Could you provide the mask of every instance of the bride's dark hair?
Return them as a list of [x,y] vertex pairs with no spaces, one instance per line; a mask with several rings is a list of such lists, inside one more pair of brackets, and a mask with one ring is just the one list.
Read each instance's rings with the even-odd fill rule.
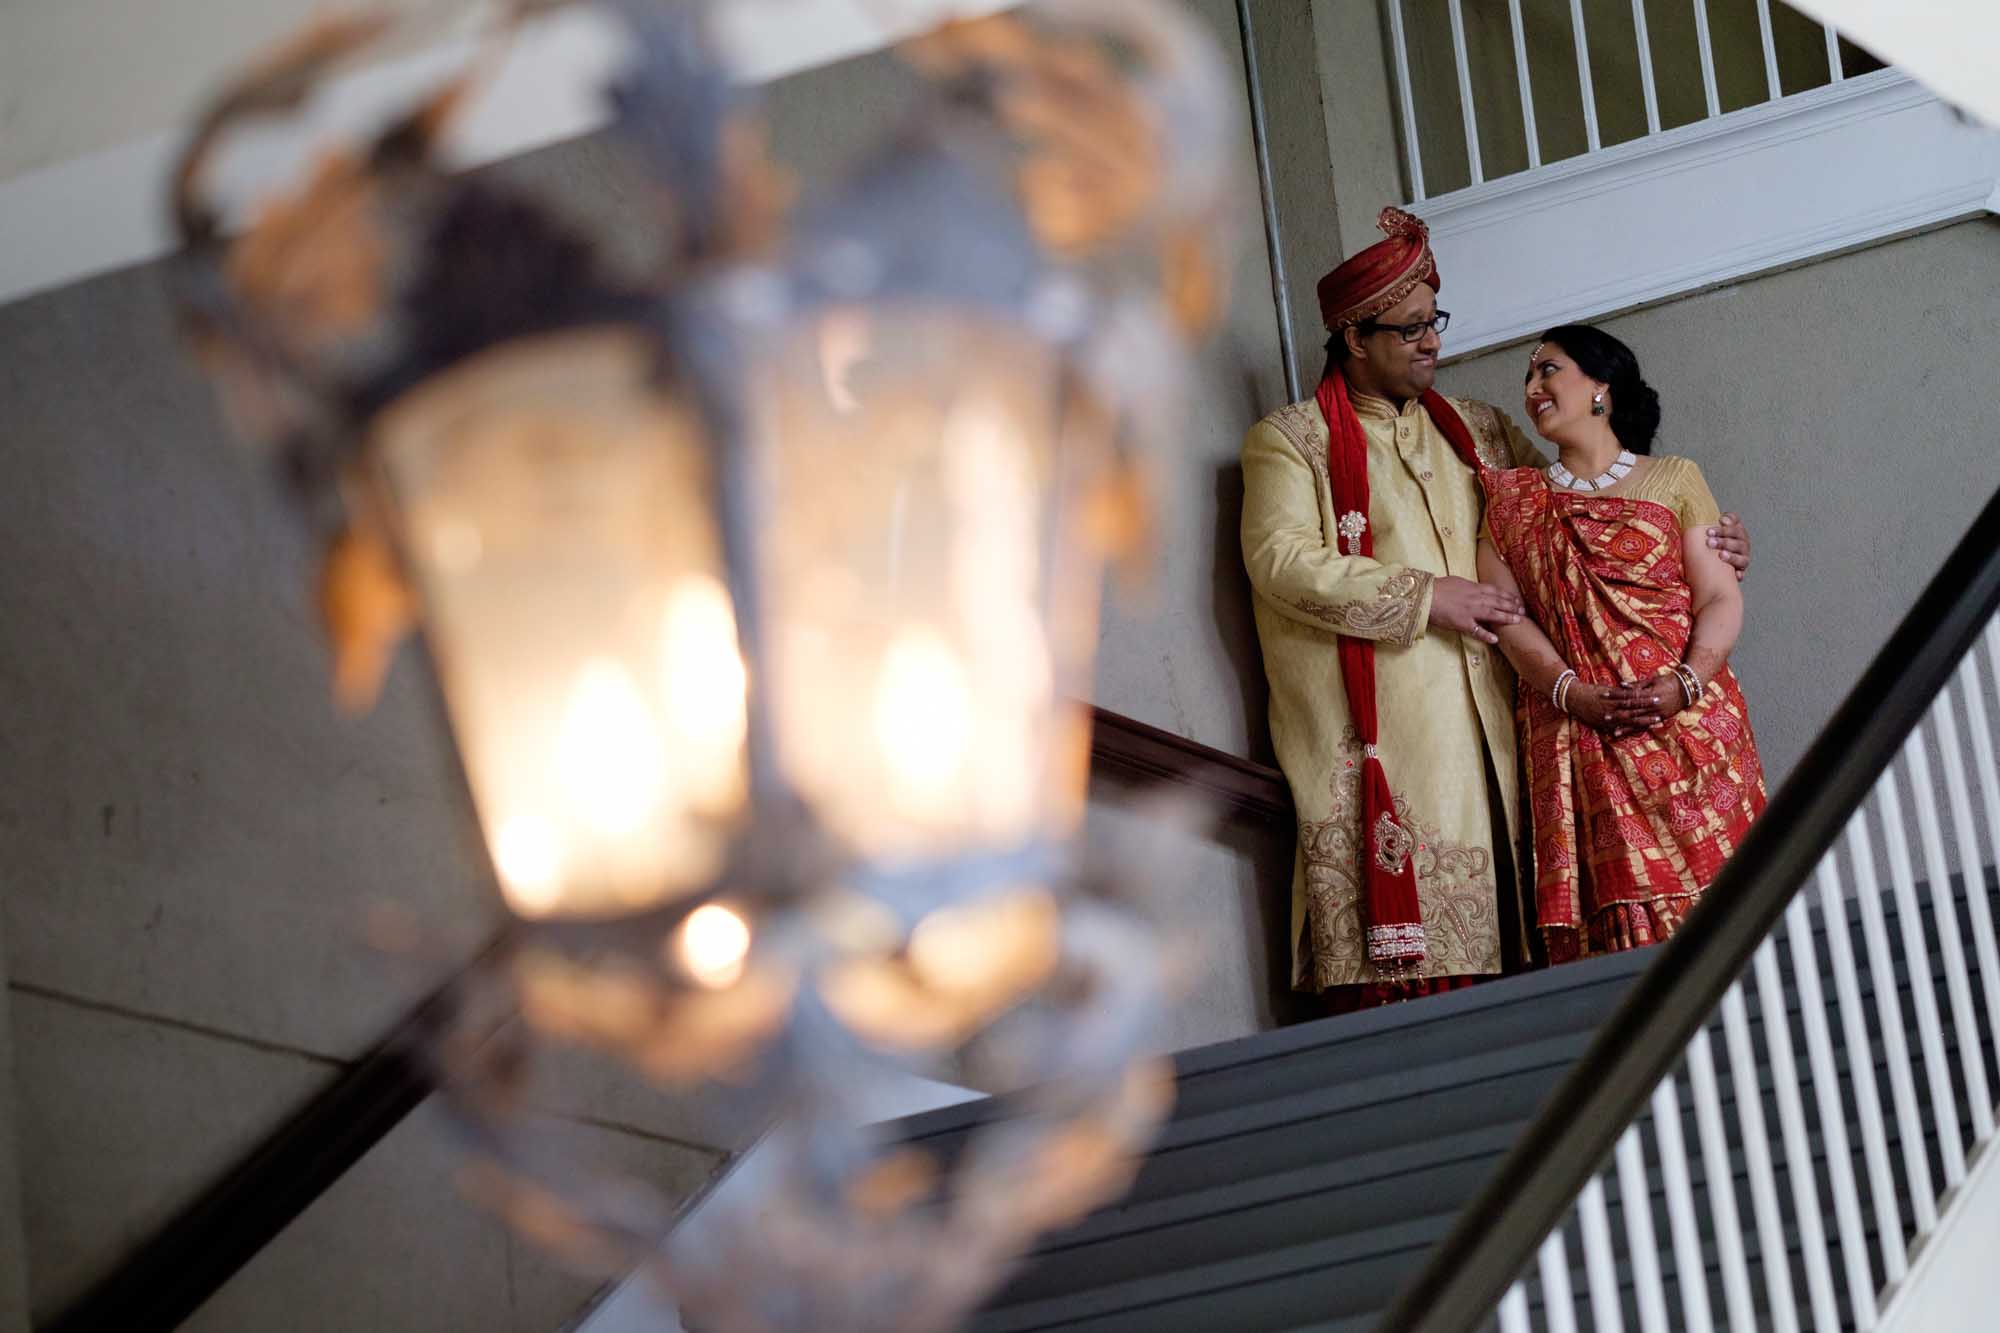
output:
[[1658,393],[1643,379],[1636,356],[1624,342],[1593,325],[1571,324],[1548,329],[1541,340],[1558,345],[1587,376],[1608,386],[1611,399],[1610,425],[1621,446],[1638,455],[1649,454],[1662,418]]

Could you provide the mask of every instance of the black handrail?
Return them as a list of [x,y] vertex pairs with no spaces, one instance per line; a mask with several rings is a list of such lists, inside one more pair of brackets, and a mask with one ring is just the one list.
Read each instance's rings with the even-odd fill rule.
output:
[[2000,493],[1995,494],[1805,756],[1659,960],[1640,976],[1590,1046],[1386,1316],[1377,1333],[1468,1333],[1481,1326],[1636,1118],[1770,933],[2000,606]]
[[1223,815],[1256,826],[1290,827],[1295,816],[1290,791],[1280,771],[1098,707],[1092,707],[1091,780],[1156,790],[1170,787],[1214,806]]

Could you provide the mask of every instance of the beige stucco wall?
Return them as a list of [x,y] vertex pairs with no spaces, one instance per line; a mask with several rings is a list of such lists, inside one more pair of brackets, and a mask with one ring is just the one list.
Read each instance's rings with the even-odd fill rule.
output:
[[16,1094],[17,1079],[14,1056],[11,993],[7,985],[4,917],[0,917],[0,1330],[22,1330],[29,1326],[25,1231],[22,1216],[19,1165],[19,1124]]

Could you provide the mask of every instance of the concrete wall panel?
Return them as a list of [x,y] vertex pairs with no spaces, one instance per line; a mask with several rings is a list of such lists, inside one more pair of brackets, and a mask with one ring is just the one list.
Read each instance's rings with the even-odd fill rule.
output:
[[[431,1104],[411,1116],[201,1308],[184,1326],[191,1333],[356,1333],[549,1333],[566,1325],[604,1283],[604,1275],[569,1271],[513,1233],[499,1219],[465,1198],[455,1179],[461,1155],[444,1116]],[[572,1124],[561,1128],[556,1142],[631,1173],[678,1200],[705,1181],[715,1165],[715,1155]]]
[[370,1043],[433,979],[383,966],[361,940],[366,904],[388,899],[435,923],[490,920],[476,838],[421,675],[406,655],[379,709],[365,720],[342,719],[330,704],[326,659],[308,603],[312,558],[263,465],[234,443],[176,338],[159,271],[141,268],[0,308],[0,439],[6,442],[9,482],[0,540],[0,680],[15,720],[0,736],[0,822],[10,849],[5,907],[14,981],[339,1057]]
[[336,1069],[325,1061],[139,1017],[47,999],[18,989],[11,998],[18,1081],[18,1132],[32,1308],[38,1322],[58,1312],[233,1163],[288,1111],[330,1081]]

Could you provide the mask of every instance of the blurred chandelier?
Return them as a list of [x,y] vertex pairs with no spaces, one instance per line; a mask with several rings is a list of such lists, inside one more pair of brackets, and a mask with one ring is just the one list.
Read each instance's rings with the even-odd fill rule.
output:
[[[1072,855],[1086,800],[1089,689],[1104,568],[1141,545],[1148,508],[1141,463],[1178,425],[1191,341],[1220,308],[1234,123],[1228,74],[1187,16],[1152,0],[1067,0],[943,28],[905,48],[927,91],[905,131],[827,193],[795,207],[753,110],[712,53],[706,3],[591,5],[625,51],[607,96],[628,209],[599,236],[527,190],[445,169],[442,148],[486,66],[431,90],[361,151],[335,151],[232,236],[212,195],[216,164],[239,129],[305,113],[315,88],[391,34],[377,18],[320,23],[227,91],[195,136],[176,179],[179,295],[189,336],[242,432],[273,445],[326,554],[320,591],[342,701],[366,707],[404,630],[420,624],[514,933],[512,946],[473,974],[435,1051],[475,1150],[477,1191],[537,1238],[587,1262],[647,1268],[704,1331],[943,1329],[991,1290],[1035,1235],[1118,1193],[1167,1110],[1170,1083],[1153,1050],[1163,969],[1131,886],[1080,873]],[[551,1041],[609,1051],[669,1091],[701,1086],[767,1127],[752,1170],[675,1225],[664,1203],[566,1164],[518,1112],[523,1071]],[[874,1069],[939,1070],[1020,1092],[949,1162],[861,1127],[849,1094]]]

